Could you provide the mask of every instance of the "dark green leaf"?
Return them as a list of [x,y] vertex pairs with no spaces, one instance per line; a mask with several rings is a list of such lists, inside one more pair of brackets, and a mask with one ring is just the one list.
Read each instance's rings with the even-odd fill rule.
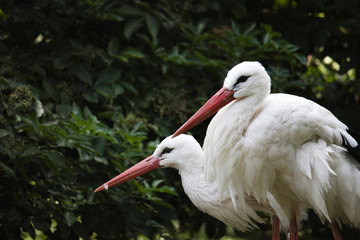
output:
[[109,84],[115,82],[119,80],[121,75],[121,70],[115,68],[109,67],[103,70],[99,73],[99,77],[97,81],[96,80],[96,85],[106,83],[104,84]]
[[115,95],[112,87],[108,85],[95,85],[94,87],[97,92],[103,96],[107,98],[113,98]]
[[129,5],[125,4],[120,10],[124,15],[133,16],[141,16],[145,13],[142,10],[134,6]]
[[10,134],[10,131],[4,129],[0,129],[0,138],[4,137]]
[[141,17],[142,18],[133,19],[126,22],[124,29],[124,34],[127,39],[130,39],[131,37],[135,32],[137,30],[140,28],[143,22],[143,18]]
[[68,211],[66,211],[64,216],[65,218],[65,219],[67,226],[72,226],[75,222],[77,220],[77,216],[72,212]]
[[54,81],[50,81],[52,80],[50,79],[45,80],[44,78],[43,82],[43,86],[46,91],[51,98],[56,101],[58,99],[59,95],[59,94],[55,86],[54,85]]
[[119,22],[123,21],[124,19],[123,17],[117,14],[113,13],[107,13],[105,14],[101,17],[105,20],[107,20]]
[[158,21],[154,15],[150,14],[146,14],[145,18],[146,22],[147,28],[153,39],[157,39],[157,37],[159,30],[159,25]]
[[124,88],[119,84],[113,84],[113,89],[115,97],[116,96],[121,94],[124,93]]
[[135,94],[138,94],[138,92],[135,87],[131,84],[127,82],[121,82],[122,85],[128,90]]
[[95,156],[94,159],[96,161],[103,164],[108,165],[108,162],[106,158],[100,157]]
[[122,53],[122,54],[128,57],[133,58],[138,58],[140,59],[146,57],[146,55],[140,51],[136,49],[128,49],[126,50]]
[[37,218],[33,219],[34,226],[37,230],[44,231],[49,231],[50,229],[51,223],[50,219],[40,219]]
[[81,80],[85,83],[89,85],[92,85],[92,76],[88,70],[86,68],[82,66],[79,66],[74,69],[74,71],[75,75]]
[[118,40],[116,39],[110,39],[112,40],[108,43],[107,50],[108,54],[111,56],[117,57],[116,56],[118,55],[118,51],[119,47]]
[[8,177],[13,178],[15,179],[16,177],[16,173],[9,167],[5,164],[1,162],[0,163],[0,169],[2,169]]

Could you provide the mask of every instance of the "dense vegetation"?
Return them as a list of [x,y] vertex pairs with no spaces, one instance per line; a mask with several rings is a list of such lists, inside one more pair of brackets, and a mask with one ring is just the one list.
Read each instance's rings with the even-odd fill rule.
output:
[[[170,169],[158,170],[104,193],[92,193],[96,187],[148,155],[160,140],[173,132],[210,96],[219,88],[228,69],[242,60],[259,60],[268,69],[273,81],[273,91],[294,93],[315,100],[331,110],[350,127],[360,132],[360,83],[358,75],[360,68],[360,6],[356,0],[331,0],[313,1],[277,0],[172,1],[84,0],[27,1],[7,0],[0,2],[0,235],[2,239],[36,238],[45,239],[133,239],[143,236],[152,239],[194,239],[203,230],[202,237],[215,238],[235,234],[224,225],[195,209],[184,194],[176,172]],[[302,224],[302,239],[330,239],[330,231],[310,211],[308,220]],[[270,239],[270,224],[264,225],[250,233],[235,233],[247,239]],[[344,239],[359,239],[359,231],[344,227]],[[192,131],[201,143],[208,121]]]

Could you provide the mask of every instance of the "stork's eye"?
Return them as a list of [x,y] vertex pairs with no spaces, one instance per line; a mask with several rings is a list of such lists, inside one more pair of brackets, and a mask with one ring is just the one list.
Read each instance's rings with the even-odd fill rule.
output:
[[235,88],[239,83],[241,83],[247,81],[247,80],[249,77],[250,76],[245,76],[243,75],[239,77],[234,85]]
[[169,148],[168,147],[164,148],[164,149],[161,153],[161,155],[168,153],[170,153],[173,149],[174,148]]

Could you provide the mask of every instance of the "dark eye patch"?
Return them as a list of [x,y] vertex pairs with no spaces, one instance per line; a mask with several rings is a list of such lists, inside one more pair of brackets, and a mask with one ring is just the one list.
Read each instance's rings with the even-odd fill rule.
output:
[[165,147],[161,153],[161,155],[168,153],[170,153],[173,149],[174,148],[170,148],[166,147],[166,149]]
[[234,85],[234,87],[240,83],[243,82],[248,81],[246,80],[250,77],[249,76],[245,76],[243,75],[239,77]]

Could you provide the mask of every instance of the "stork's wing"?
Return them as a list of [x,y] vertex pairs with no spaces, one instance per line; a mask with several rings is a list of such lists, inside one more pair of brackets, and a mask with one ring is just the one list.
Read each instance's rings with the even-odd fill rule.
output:
[[[271,94],[253,116],[241,118],[247,112],[243,112],[233,103],[220,110],[209,125],[204,145],[206,163],[205,170],[208,180],[219,183],[219,189],[230,192],[231,197],[250,195],[262,204],[268,201],[267,192],[271,193],[279,204],[284,207],[283,211],[287,216],[286,205],[290,200],[310,207],[316,211],[321,218],[330,220],[336,209],[329,213],[326,198],[336,199],[337,191],[331,189],[335,187],[340,188],[347,184],[353,187],[360,173],[352,163],[350,156],[343,146],[357,150],[359,148],[358,143],[348,132],[347,126],[337,119],[330,111],[311,101],[304,98],[285,94]],[[357,195],[360,191],[356,190],[354,194],[350,190],[345,193],[356,202]],[[347,175],[345,180],[336,177],[339,171],[342,175]],[[346,179],[352,183],[343,183]],[[247,118],[251,122],[246,122]]]
[[359,164],[360,162],[360,136],[352,130],[348,129],[347,132],[358,144],[356,145],[351,143],[346,137],[347,136],[341,135],[342,137],[343,142],[342,147],[343,145],[354,158]]

